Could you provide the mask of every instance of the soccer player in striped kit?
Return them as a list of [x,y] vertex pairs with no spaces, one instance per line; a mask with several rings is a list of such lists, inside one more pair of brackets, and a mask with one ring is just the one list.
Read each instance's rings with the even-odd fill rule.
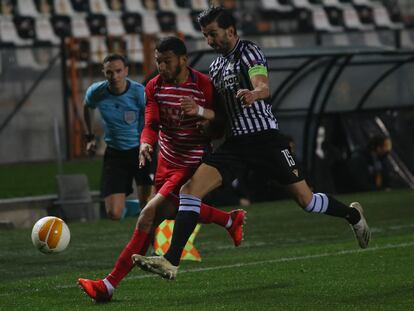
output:
[[[145,90],[146,97],[145,116],[145,123],[141,138],[139,163],[142,168],[151,158],[154,146],[158,140],[159,146],[158,164],[155,179],[155,184],[157,192],[144,208],[139,216],[135,230],[130,240],[121,253],[112,271],[102,280],[79,279],[78,283],[88,296],[99,302],[106,302],[111,300],[114,290],[133,267],[131,256],[136,253],[145,254],[155,229],[164,219],[174,219],[179,205],[178,192],[181,187],[192,175],[200,163],[202,157],[210,145],[210,138],[201,133],[198,124],[205,119],[212,119],[214,115],[213,105],[214,97],[214,87],[207,76],[187,66],[187,52],[184,43],[176,37],[166,37],[157,44],[155,52],[155,58],[159,74],[147,83]],[[225,212],[202,203],[200,210],[200,214],[197,220],[201,223],[214,223],[226,228],[232,239],[235,246],[239,246],[242,240],[245,211],[240,209],[229,212]],[[191,107],[198,107],[195,111],[191,112]],[[190,107],[184,116],[183,110]],[[204,115],[204,109],[209,112]]]
[[324,193],[313,193],[306,183],[294,157],[289,150],[288,143],[279,132],[278,123],[271,110],[271,104],[266,100],[270,97],[266,58],[260,48],[252,42],[241,40],[237,34],[234,18],[231,11],[218,7],[208,9],[199,15],[199,22],[203,33],[209,45],[220,54],[210,66],[210,76],[216,89],[224,99],[230,129],[230,133],[224,143],[216,150],[205,158],[191,179],[180,189],[180,204],[173,233],[171,246],[165,255],[160,257],[145,257],[138,254],[133,256],[134,263],[144,270],[158,274],[167,279],[175,279],[182,251],[199,218],[201,200],[208,193],[223,183],[232,182],[238,171],[246,166],[268,172],[289,190],[298,205],[308,212],[325,214],[346,219],[352,227],[360,247],[367,248],[370,238],[370,231],[359,203],[355,202],[347,206]]

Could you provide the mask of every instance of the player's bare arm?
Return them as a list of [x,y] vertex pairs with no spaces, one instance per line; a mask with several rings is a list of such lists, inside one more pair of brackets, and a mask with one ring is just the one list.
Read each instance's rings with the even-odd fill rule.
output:
[[86,150],[88,154],[92,156],[95,155],[96,151],[96,140],[92,130],[93,118],[93,109],[92,109],[88,107],[84,104],[84,120],[86,131],[86,136],[85,134],[86,142]]
[[256,101],[261,99],[265,99],[270,96],[269,85],[268,77],[265,75],[255,75],[250,78],[253,86],[253,90],[243,89],[238,90],[236,97],[240,99],[243,106],[247,107],[251,105]]
[[193,98],[186,96],[185,96],[180,99],[181,107],[182,110],[185,115],[190,116],[198,116],[203,118],[203,119],[211,121],[215,118],[215,112],[211,109],[205,108],[199,105],[195,102]]

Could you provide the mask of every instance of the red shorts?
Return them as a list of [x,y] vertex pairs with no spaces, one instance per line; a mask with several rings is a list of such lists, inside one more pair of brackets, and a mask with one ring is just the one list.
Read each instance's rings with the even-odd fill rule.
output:
[[155,185],[157,192],[166,197],[172,194],[178,195],[179,191],[181,187],[194,173],[197,167],[179,167],[167,162],[160,154],[158,158],[158,163],[155,178]]

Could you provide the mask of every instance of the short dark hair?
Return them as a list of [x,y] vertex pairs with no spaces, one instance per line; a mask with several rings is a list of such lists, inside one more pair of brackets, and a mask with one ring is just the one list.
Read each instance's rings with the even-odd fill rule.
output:
[[120,54],[116,53],[112,53],[112,54],[107,55],[104,59],[102,63],[103,64],[107,63],[108,62],[117,61],[115,60],[120,60],[125,64],[123,65],[128,66],[128,63],[126,57]]
[[159,52],[164,53],[162,52],[172,51],[175,55],[180,56],[186,55],[187,54],[187,50],[185,45],[183,41],[177,37],[173,36],[169,36],[162,39],[157,42],[156,46],[156,50]]
[[205,27],[210,24],[216,21],[219,27],[225,29],[229,28],[229,27],[233,26],[236,31],[236,20],[230,10],[220,6],[221,7],[211,7],[205,10],[199,14],[198,18],[198,22],[200,26]]

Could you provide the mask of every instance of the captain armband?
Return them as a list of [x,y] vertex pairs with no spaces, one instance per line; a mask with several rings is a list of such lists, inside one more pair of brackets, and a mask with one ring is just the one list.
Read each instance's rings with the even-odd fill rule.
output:
[[249,77],[252,78],[253,76],[260,75],[268,76],[268,71],[266,67],[267,66],[261,65],[256,65],[252,67],[248,70]]

